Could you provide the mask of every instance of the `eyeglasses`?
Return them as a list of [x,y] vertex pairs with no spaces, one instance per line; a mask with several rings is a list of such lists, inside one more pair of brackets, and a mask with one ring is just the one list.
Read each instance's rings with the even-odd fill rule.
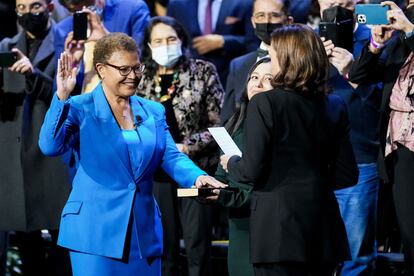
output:
[[257,22],[268,22],[268,19],[270,19],[270,22],[278,21],[285,15],[284,13],[272,12],[267,13],[263,12],[258,12],[253,15]]
[[145,69],[145,65],[143,64],[133,67],[127,66],[117,66],[109,63],[105,63],[105,64],[118,70],[121,76],[128,76],[132,70],[133,71],[136,76],[138,76],[142,75]]
[[39,2],[36,2],[31,4],[27,7],[26,5],[22,4],[17,5],[15,10],[18,16],[21,16],[29,12],[33,14],[34,15],[39,15],[43,10],[44,6]]

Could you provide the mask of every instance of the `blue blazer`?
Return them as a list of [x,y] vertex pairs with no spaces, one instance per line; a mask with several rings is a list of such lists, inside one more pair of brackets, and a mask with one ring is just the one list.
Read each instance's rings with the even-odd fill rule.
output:
[[122,259],[130,215],[134,215],[141,257],[161,256],[162,252],[162,229],[159,210],[152,193],[152,177],[155,170],[160,166],[177,182],[182,186],[189,187],[193,185],[197,177],[206,173],[200,169],[185,155],[178,151],[166,125],[164,108],[161,104],[135,96],[130,98],[132,108],[141,144],[139,171],[134,174],[129,163],[129,154],[120,129],[112,113],[103,91],[101,83],[91,93],[73,97],[64,102],[54,96],[40,132],[39,145],[43,153],[50,156],[62,154],[74,147],[80,154],[79,165],[74,178],[72,191],[62,213],[58,244],[69,249],[92,254]]
[[[122,32],[134,38],[139,46],[143,38],[145,29],[150,19],[150,14],[146,3],[142,0],[106,0],[103,16],[103,22],[106,29],[110,32]],[[54,39],[55,55],[57,59],[59,58],[64,49],[64,43],[67,36],[73,29],[73,16],[69,16],[54,26]],[[80,69],[80,71],[77,77],[77,85],[74,92],[76,94],[80,94],[82,89],[84,68],[82,62]]]

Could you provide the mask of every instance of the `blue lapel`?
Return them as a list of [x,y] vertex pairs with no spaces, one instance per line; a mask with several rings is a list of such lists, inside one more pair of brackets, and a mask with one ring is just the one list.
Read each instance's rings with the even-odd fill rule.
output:
[[93,93],[95,105],[95,116],[100,120],[97,120],[97,124],[100,128],[104,137],[104,141],[108,144],[108,148],[112,149],[121,161],[126,172],[128,172],[128,176],[138,182],[148,169],[153,158],[156,142],[156,126],[154,118],[147,110],[142,101],[136,96],[132,96],[130,99],[131,106],[139,138],[139,152],[137,152],[139,165],[138,170],[135,174],[133,174],[128,153],[128,149],[123,137],[122,132],[118,125],[107,101],[101,83],[91,92]]
[[197,16],[191,16],[187,17],[189,21],[188,27],[191,29],[189,36],[192,38],[202,35],[201,27],[199,26],[198,15],[198,0],[191,0],[193,1],[188,1],[188,14],[192,14]]
[[116,156],[120,159],[122,166],[127,174],[128,178],[133,178],[133,176],[129,160],[129,156],[127,146],[125,142],[120,129],[117,123],[104,94],[101,81],[92,92],[94,99],[96,122],[97,126],[101,131],[103,135],[102,141],[108,145],[107,147],[103,147],[104,149],[113,150]]
[[[141,155],[139,168],[137,173],[140,177],[144,175],[149,167],[150,161],[152,161],[156,144],[156,126],[155,121],[153,115],[149,113],[145,107],[145,103],[137,96],[132,96],[130,99],[132,111],[135,119],[135,124],[137,127],[137,131],[140,141]],[[138,179],[135,180],[138,181]]]
[[222,0],[222,1],[218,17],[214,33],[221,33],[222,28],[225,26],[225,20],[227,16],[231,15],[230,13],[233,2],[233,1]]

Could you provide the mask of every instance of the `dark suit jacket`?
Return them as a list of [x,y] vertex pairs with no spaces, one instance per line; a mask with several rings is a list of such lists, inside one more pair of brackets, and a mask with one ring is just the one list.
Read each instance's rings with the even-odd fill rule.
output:
[[242,158],[234,156],[230,159],[228,166],[230,177],[236,181],[255,183],[251,201],[251,245],[251,262],[256,263],[270,263],[287,261],[300,262],[335,262],[344,260],[349,257],[348,243],[344,226],[333,191],[335,183],[350,186],[356,184],[358,177],[358,170],[349,141],[349,126],[345,105],[339,97],[332,95],[326,98],[310,98],[291,92],[276,89],[253,96],[249,104],[245,128],[245,144]]
[[348,77],[353,83],[370,84],[380,81],[382,81],[384,85],[380,111],[380,155],[378,161],[380,175],[384,181],[389,182],[390,180],[389,167],[386,166],[384,151],[385,151],[385,145],[390,112],[389,103],[392,89],[398,77],[399,71],[402,66],[409,55],[414,49],[414,37],[412,36],[406,40],[402,34],[400,34],[393,39],[386,48],[388,48],[381,54],[375,55],[370,52],[367,46],[363,49],[361,56],[354,62]]
[[220,115],[221,124],[224,125],[227,120],[234,114],[236,108],[236,104],[239,100],[241,95],[246,88],[248,73],[250,69],[255,63],[257,59],[257,51],[254,51],[241,56],[234,59],[230,62],[229,70],[229,74],[228,74],[225,93],[223,105]]
[[[190,49],[193,57],[204,59],[213,63],[216,67],[224,87],[227,78],[229,62],[234,58],[250,51],[257,49],[259,41],[256,37],[250,20],[252,13],[252,0],[222,0],[221,6],[214,33],[219,34],[224,36],[225,43],[223,48],[209,53],[200,57],[194,49]],[[191,41],[195,37],[203,35],[198,23],[198,0],[171,0],[168,6],[167,15],[176,18],[185,28]]]
[[[0,80],[3,84],[0,90],[0,223],[0,230],[8,230],[31,231],[43,229],[58,229],[61,211],[69,193],[70,185],[66,168],[60,158],[54,158],[46,157],[41,153],[37,143],[41,125],[53,95],[52,87],[56,64],[54,57],[53,40],[53,34],[50,30],[48,34],[43,40],[35,56],[31,62],[35,68],[35,73],[29,76],[11,72],[6,69],[1,73]],[[7,51],[15,47],[27,55],[27,42],[25,33],[21,32],[12,38],[6,38],[0,42],[0,51]]]

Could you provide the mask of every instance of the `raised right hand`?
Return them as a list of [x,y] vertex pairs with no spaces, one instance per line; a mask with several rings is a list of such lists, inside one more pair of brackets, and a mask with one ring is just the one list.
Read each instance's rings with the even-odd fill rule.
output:
[[76,84],[77,67],[73,66],[72,58],[68,53],[63,52],[58,60],[58,64],[56,80],[57,84],[57,95],[60,100],[66,100],[69,96],[73,90]]

